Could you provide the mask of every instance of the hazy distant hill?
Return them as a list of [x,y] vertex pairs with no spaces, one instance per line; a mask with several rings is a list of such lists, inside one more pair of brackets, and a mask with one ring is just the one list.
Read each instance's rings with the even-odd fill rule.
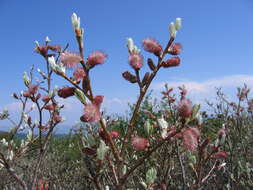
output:
[[[16,133],[16,138],[19,139],[25,139],[27,134],[25,133],[18,133],[17,135]],[[8,132],[4,131],[0,131],[0,139],[5,138],[8,136]],[[53,134],[53,137],[56,138],[61,138],[67,136],[67,134]]]

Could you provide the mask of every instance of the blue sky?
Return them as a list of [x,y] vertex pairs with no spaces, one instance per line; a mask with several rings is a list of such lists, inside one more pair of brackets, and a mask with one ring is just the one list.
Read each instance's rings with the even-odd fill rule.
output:
[[[81,18],[81,25],[85,30],[85,56],[95,50],[102,50],[108,54],[108,60],[104,65],[96,68],[92,71],[94,90],[97,95],[104,95],[106,99],[105,106],[113,112],[122,112],[127,108],[126,103],[136,99],[138,89],[121,78],[121,73],[130,69],[127,60],[128,54],[125,45],[126,37],[132,37],[137,45],[141,48],[141,41],[146,37],[155,37],[164,47],[169,39],[168,24],[177,17],[183,18],[183,28],[178,34],[176,41],[182,43],[183,49],[181,56],[182,62],[181,66],[170,70],[162,70],[159,74],[152,87],[159,92],[163,83],[168,81],[172,85],[186,83],[194,96],[201,95],[202,99],[206,95],[211,95],[209,90],[217,86],[231,89],[246,82],[253,87],[252,63],[253,59],[253,0],[211,0],[207,1],[199,0],[180,0],[176,1],[164,0],[149,1],[145,0],[99,0],[63,0],[59,1],[43,0],[34,1],[30,0],[25,1],[13,0],[0,0],[0,23],[1,27],[0,44],[1,69],[0,74],[0,109],[6,107],[15,110],[16,102],[9,96],[13,92],[20,92],[23,88],[22,73],[28,70],[33,63],[36,68],[44,69],[43,59],[33,52],[35,40],[42,42],[48,35],[53,43],[63,45],[70,42],[69,50],[78,51],[70,21],[71,13],[76,12]],[[66,113],[74,113],[68,120],[67,124],[71,124],[78,119],[81,110],[73,99],[68,101],[69,109]],[[66,82],[56,77],[55,84],[62,86]],[[144,52],[145,59],[150,55]]]

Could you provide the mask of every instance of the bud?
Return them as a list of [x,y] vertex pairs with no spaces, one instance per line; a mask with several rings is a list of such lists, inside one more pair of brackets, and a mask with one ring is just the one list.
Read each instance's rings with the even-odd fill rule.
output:
[[137,137],[133,137],[132,140],[132,144],[134,149],[138,151],[140,150],[144,150],[145,148],[149,147],[149,142],[146,138],[135,136]]
[[153,60],[150,58],[149,57],[147,62],[149,67],[153,72],[156,68],[156,65],[155,67]]
[[197,121],[199,126],[203,124],[203,120],[202,115],[198,112],[196,116]]
[[36,44],[35,52],[39,53],[40,54],[45,57],[48,55],[48,46],[38,46],[38,44]]
[[159,118],[158,120],[157,118],[158,126],[162,129],[167,129],[168,128],[168,124],[166,120],[163,118]]
[[77,17],[76,13],[73,13],[71,17],[72,25],[74,29],[75,30],[79,30],[80,28],[80,17]]
[[229,155],[225,152],[217,152],[213,154],[212,157],[218,159],[226,159],[228,156]]
[[61,63],[62,64],[58,65],[57,64],[56,73],[63,74],[61,73],[65,74],[66,70],[65,66]]
[[45,109],[49,111],[53,111],[55,108],[56,107],[52,104],[48,104],[44,106],[44,110]]
[[41,94],[39,92],[35,98],[36,102],[37,101],[41,98]]
[[134,48],[134,43],[132,38],[127,38],[127,46],[129,53],[132,53]]
[[173,44],[169,47],[168,52],[169,53],[172,55],[178,55],[181,53],[182,45],[180,43],[177,43]]
[[48,58],[48,62],[53,71],[54,71],[58,74],[64,73],[65,74],[66,69],[64,65],[61,63],[60,65],[56,64],[55,60],[53,56],[52,56]]
[[50,101],[51,97],[49,96],[43,96],[42,99],[42,101],[46,103]]
[[166,120],[162,117],[162,118],[157,119],[158,125],[161,129],[161,136],[163,139],[167,138],[168,134],[167,128],[168,130],[168,124]]
[[16,99],[20,99],[19,98],[16,93],[13,93],[11,96]]
[[176,27],[174,23],[175,22],[171,22],[169,26],[169,30],[171,38],[175,38],[176,36],[176,31],[177,33]]
[[153,130],[153,126],[151,122],[149,121],[151,120],[146,120],[146,122],[144,124],[144,129],[147,135],[150,136],[152,134]]
[[83,78],[82,84],[82,88],[84,91],[84,93],[87,93],[90,87],[89,85],[90,85],[89,81],[87,77]]
[[64,99],[74,95],[75,89],[74,87],[65,87],[59,90],[58,91],[58,96],[64,98]]
[[25,85],[28,86],[29,86],[30,82],[30,80],[27,74],[27,72],[24,72],[23,75],[23,80]]
[[120,135],[118,131],[114,130],[110,131],[109,133],[112,139],[118,139]]
[[190,117],[192,115],[193,111],[191,101],[187,99],[184,99],[180,101],[178,107],[179,115],[184,118]]
[[7,154],[7,158],[6,156],[7,160],[11,160],[9,161],[13,160],[14,156],[14,154],[13,150],[8,150]]
[[142,85],[145,86],[148,82],[150,77],[150,73],[148,72],[146,72],[144,76],[142,81]]
[[33,136],[33,132],[30,128],[27,135],[27,140],[30,141],[32,141]]
[[146,183],[149,185],[154,183],[157,176],[157,172],[156,169],[152,168],[148,170],[146,174]]
[[193,110],[192,113],[192,117],[197,119],[197,114],[199,114],[200,106],[202,105],[198,104],[195,104],[192,109]]
[[140,183],[146,190],[148,186],[147,185],[144,181],[141,181]]
[[179,28],[180,30],[182,26],[182,19],[180,18],[176,18],[175,24],[175,28],[178,32]]
[[200,150],[202,151],[208,146],[210,142],[210,138],[206,138],[200,146]]
[[127,38],[127,47],[130,55],[131,54],[139,54],[140,53],[140,49],[138,49],[138,48],[134,43],[134,42],[132,38]]
[[132,52],[136,54],[139,54],[141,50],[135,45]]
[[37,48],[38,47],[40,46],[38,41],[37,40],[34,42]]
[[30,94],[36,94],[37,93],[39,89],[39,85],[38,84],[36,85],[29,85],[29,89],[28,90]]
[[29,91],[25,91],[21,94],[25,97],[30,97],[30,95],[31,95]]
[[137,77],[129,72],[127,71],[123,73],[122,74],[123,78],[128,81],[132,83],[136,83],[137,81]]
[[3,146],[7,147],[8,145],[8,143],[4,137],[0,142]]
[[31,111],[32,110],[36,108],[36,104],[34,102],[31,107]]
[[[102,104],[104,97],[105,96],[98,95],[100,96],[95,96],[93,100],[94,105],[97,105],[95,106],[100,107],[101,103]],[[105,125],[106,127],[106,124]]]
[[162,67],[166,68],[171,67],[172,67],[180,65],[180,58],[176,56],[177,57],[173,57],[164,62],[162,62]]
[[74,94],[77,99],[83,104],[86,104],[86,99],[84,93],[79,89],[75,89]]
[[57,123],[62,122],[66,119],[64,119],[57,113],[56,112],[53,116],[53,120]]
[[107,147],[103,140],[100,140],[100,144],[98,149],[97,150],[97,158],[100,160],[104,160],[105,155],[106,153],[109,149],[108,145]]
[[218,140],[220,145],[223,145],[225,142],[226,136],[226,132],[225,128],[223,128],[219,130],[218,133]]
[[48,58],[48,62],[52,69],[55,70],[56,70],[56,65],[57,67],[55,60],[53,56],[49,57]]
[[27,114],[25,113],[23,113],[22,118],[25,123],[28,123],[28,118],[29,118]]
[[122,171],[123,175],[125,175],[127,171],[127,166],[124,164]]
[[96,150],[93,149],[88,147],[84,147],[82,150],[83,153],[91,156],[96,154]]
[[195,155],[190,153],[188,158],[191,164],[196,164],[197,162],[196,156]]
[[[55,52],[61,52],[61,46],[59,45],[55,45],[51,46],[53,45],[48,45],[47,48]],[[48,55],[54,56],[56,54],[50,54]],[[49,57],[50,57],[51,56],[49,56]]]
[[51,42],[51,41],[48,36],[46,36],[45,41],[47,43]]

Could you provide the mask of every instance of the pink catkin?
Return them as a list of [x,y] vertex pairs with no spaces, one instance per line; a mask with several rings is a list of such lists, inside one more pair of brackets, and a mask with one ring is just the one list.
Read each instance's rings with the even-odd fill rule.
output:
[[79,64],[82,59],[80,55],[75,53],[67,52],[63,52],[65,53],[62,53],[60,58],[61,62],[65,67],[70,68],[74,68]]
[[53,120],[57,123],[61,122],[62,121],[62,117],[57,113],[56,112],[53,116]]
[[73,74],[74,78],[78,81],[80,81],[87,76],[86,75],[86,74],[83,68],[77,68]]
[[111,132],[110,130],[110,135],[112,138],[113,139],[118,139],[120,135],[118,131],[114,130],[112,130]]
[[44,106],[44,109],[51,111],[53,111],[55,108],[56,107],[52,104],[48,104]]
[[150,38],[147,38],[143,40],[143,48],[147,51],[156,55],[157,56],[159,56],[162,52],[162,47],[159,43],[159,42],[154,39]]
[[99,108],[102,103],[104,98],[105,97],[100,95],[95,97],[93,103],[94,101],[94,104],[98,106]]
[[29,91],[25,91],[24,93],[23,91],[23,96],[26,97],[30,97],[30,95],[31,95]]
[[99,121],[101,117],[100,109],[101,103],[102,105],[103,99],[105,97],[101,96],[96,96],[94,99],[93,103],[91,104],[87,104],[84,109],[84,114],[81,118],[81,120],[85,122],[89,122],[93,123]]
[[180,43],[176,43],[172,45],[169,49],[169,53],[172,55],[178,55],[181,53],[182,45]]
[[178,108],[179,114],[179,115],[184,118],[190,117],[192,114],[192,106],[191,101],[185,98],[183,99],[179,102]]
[[144,150],[145,148],[149,147],[149,142],[146,138],[135,136],[137,137],[133,137],[132,140],[132,144],[134,149],[138,151],[140,150]]
[[43,102],[49,102],[51,98],[50,96],[46,95],[47,96],[43,96],[42,99]]
[[218,152],[214,153],[212,157],[218,159],[224,159],[228,157],[228,154],[225,152]]
[[188,128],[186,129],[182,132],[183,142],[185,149],[189,150],[190,151],[195,151],[198,145],[198,140],[200,136],[200,133],[198,129],[196,128]]
[[138,53],[132,53],[134,54],[130,54],[129,57],[129,63],[133,69],[138,70],[143,66],[143,57]]
[[74,87],[65,87],[59,90],[58,91],[58,96],[62,98],[67,98],[74,95],[75,89]]
[[176,57],[173,57],[162,63],[162,66],[165,68],[179,66],[180,65],[180,61],[181,62],[179,57],[175,56]]
[[99,121],[101,117],[101,114],[99,110],[99,106],[95,104],[87,104],[84,109],[84,115],[82,117],[82,121],[87,122],[93,123]]
[[30,85],[29,88],[29,90],[28,90],[30,94],[36,94],[39,88],[39,85]]
[[104,63],[107,57],[108,56],[104,53],[100,51],[96,51],[92,53],[91,52],[91,56],[90,54],[88,58],[87,64],[93,67],[94,66],[99,65]]

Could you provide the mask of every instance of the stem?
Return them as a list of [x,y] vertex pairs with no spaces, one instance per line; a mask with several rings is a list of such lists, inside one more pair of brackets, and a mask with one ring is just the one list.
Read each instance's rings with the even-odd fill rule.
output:
[[182,173],[183,187],[182,189],[185,190],[186,188],[186,178],[185,171],[183,163],[180,152],[179,153],[179,148],[178,141],[176,141],[177,152],[177,156],[180,163],[181,171]]
[[106,127],[102,119],[100,119],[100,124],[104,131],[109,141],[109,143],[112,149],[112,152],[114,156],[119,163],[122,162],[122,158],[120,156],[119,152],[116,147],[111,137],[111,136],[106,128]]
[[41,130],[42,122],[42,109],[41,109],[39,104],[37,100],[36,100],[35,104],[36,104],[39,114],[39,136],[40,148],[40,152],[42,152],[43,151],[42,146],[42,128]]
[[12,140],[18,131],[18,130],[22,124],[23,122],[23,116],[25,111],[26,105],[28,98],[27,99],[26,97],[24,102],[21,98],[20,100],[22,101],[22,113],[18,124],[16,126],[16,123],[12,120],[9,118],[7,119],[15,126],[14,130],[10,135],[10,140]]
[[217,161],[216,159],[215,163],[207,175],[207,176],[202,179],[201,183],[203,183],[209,178],[216,167],[218,162]]

